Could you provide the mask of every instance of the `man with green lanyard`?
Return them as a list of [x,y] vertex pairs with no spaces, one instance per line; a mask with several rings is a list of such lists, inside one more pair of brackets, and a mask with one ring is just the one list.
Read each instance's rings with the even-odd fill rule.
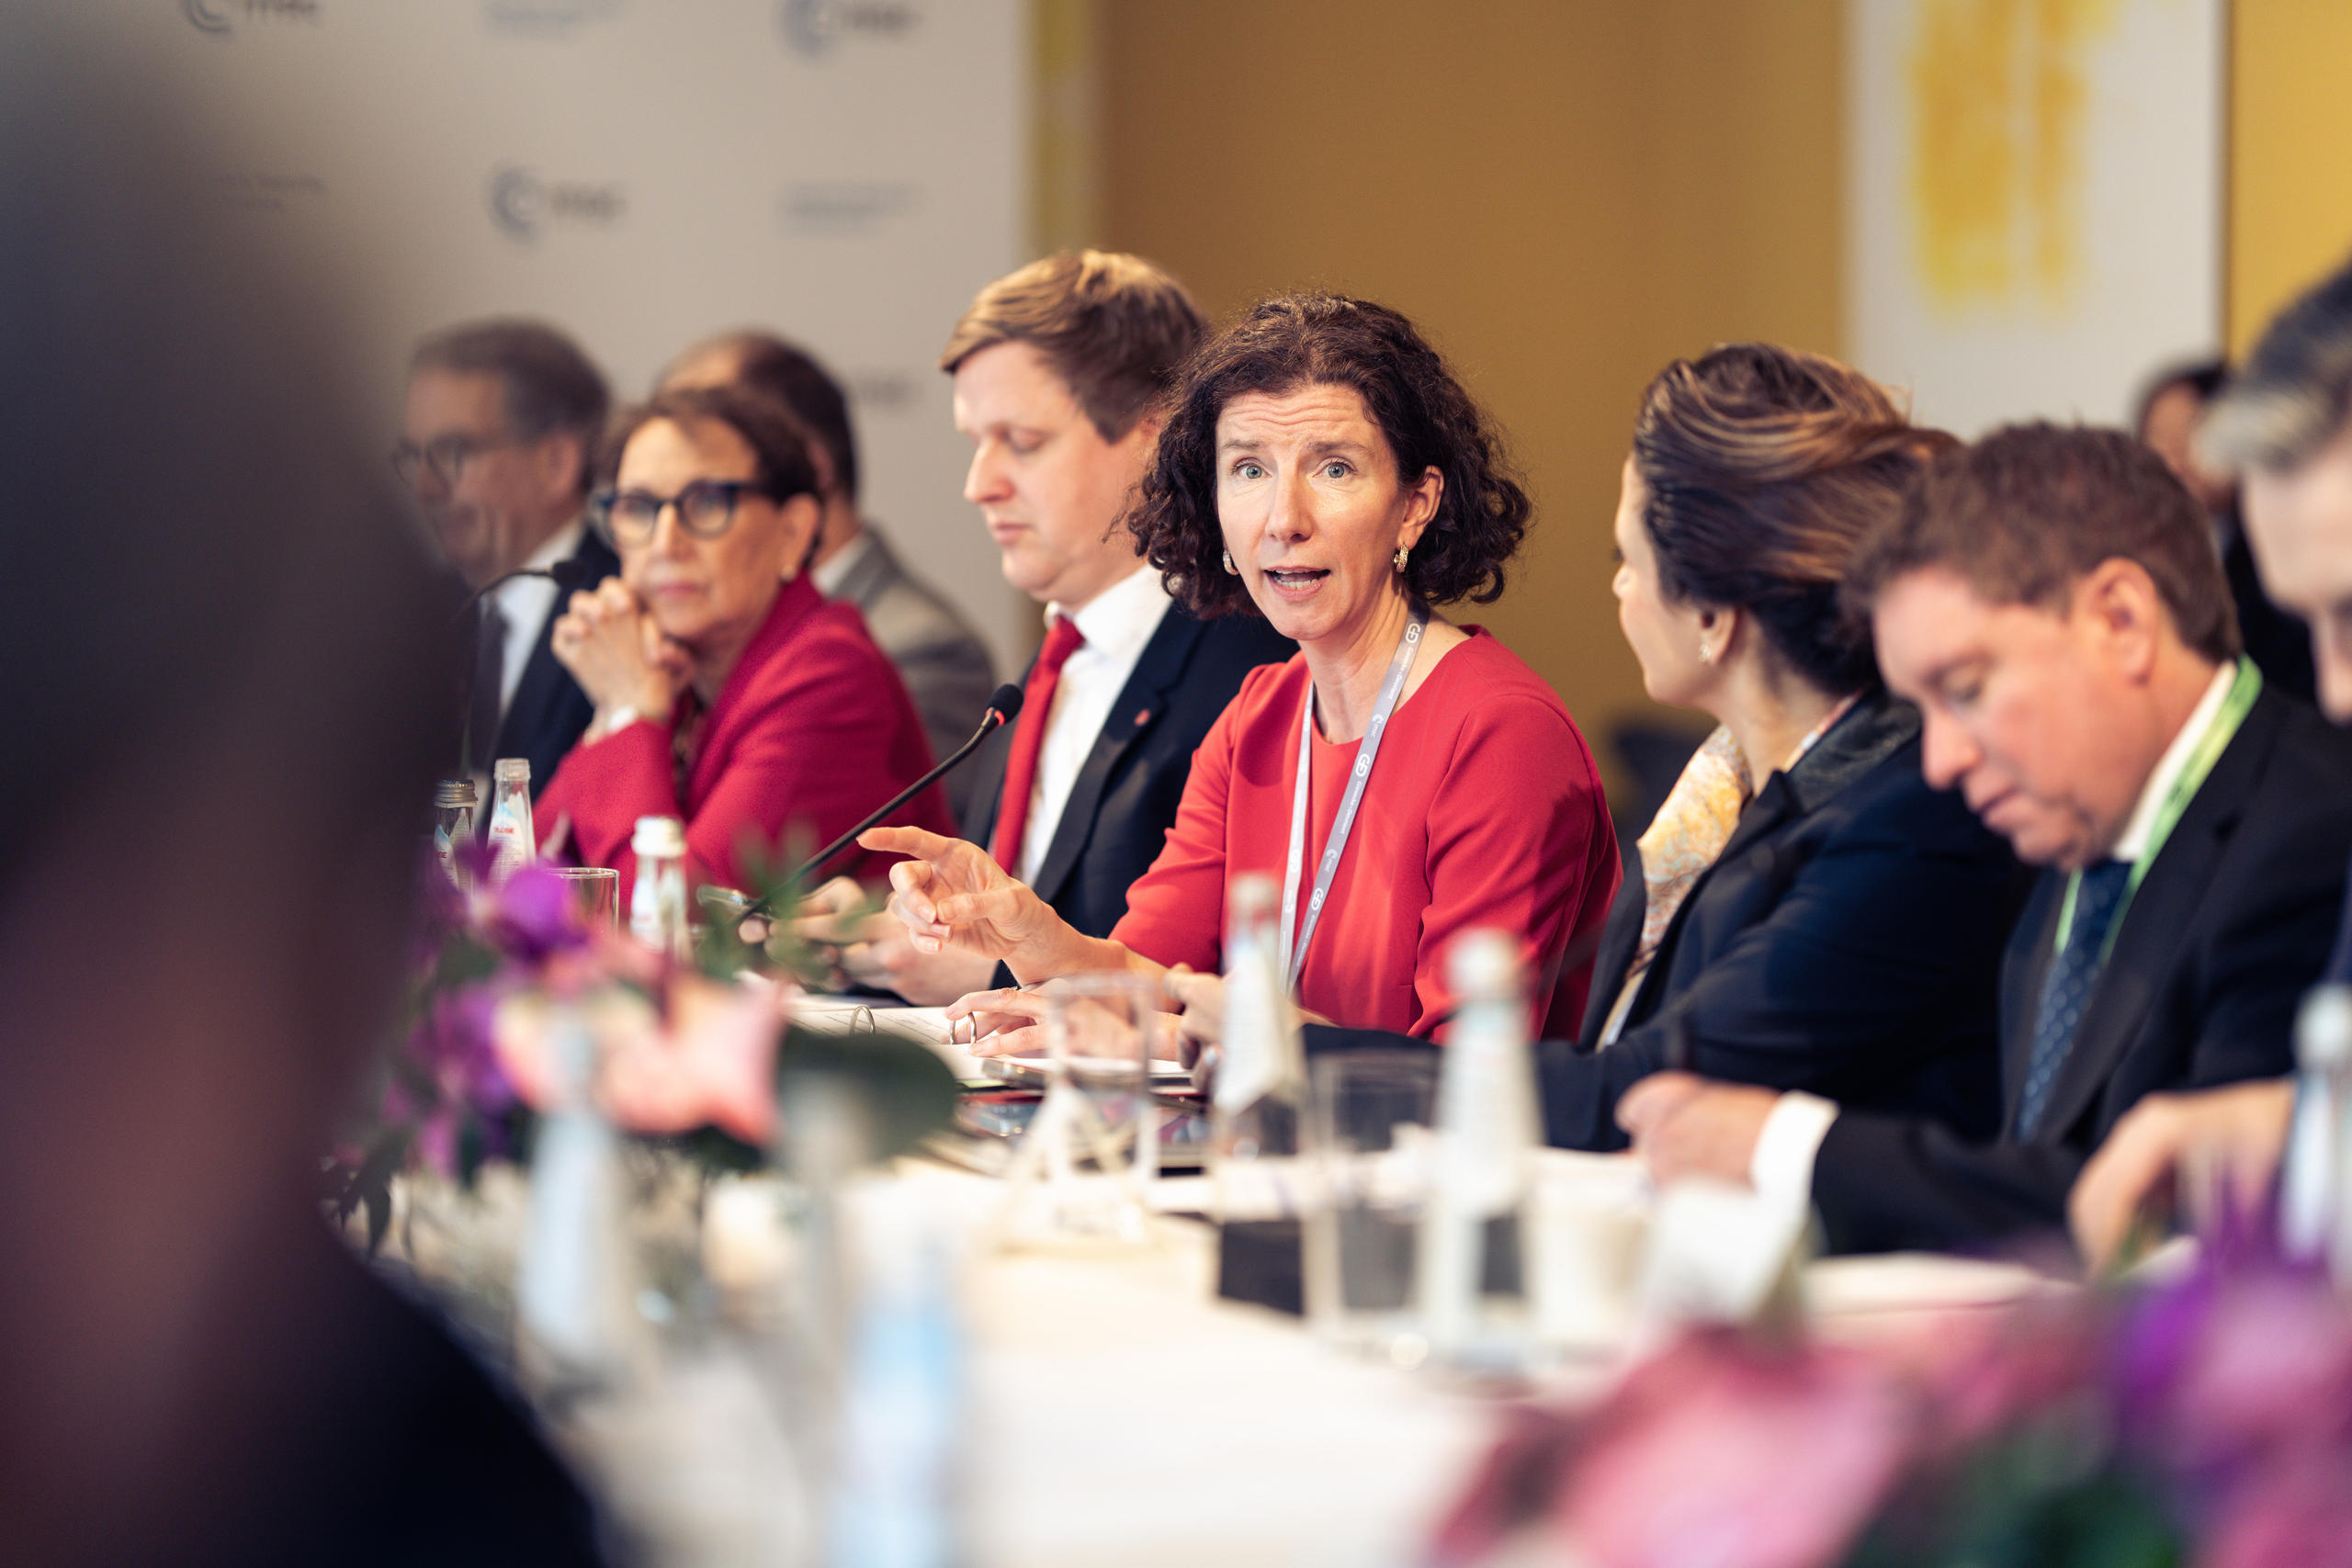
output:
[[1619,1116],[1661,1178],[1701,1171],[1812,1200],[1832,1250],[1974,1248],[2063,1227],[2074,1177],[2117,1121],[2143,1095],[2278,1075],[2289,1067],[2294,1009],[2326,961],[2352,850],[2352,742],[2301,703],[2267,692],[2241,649],[2227,586],[2198,506],[2153,455],[2119,431],[2012,426],[1938,460],[1895,521],[1861,553],[1847,589],[1871,623],[1886,682],[1923,713],[1923,767],[1931,784],[1961,789],[1972,808],[2029,863],[2049,867],[2014,929],[2000,980],[2005,1122],[1996,1141],[1972,1144],[1927,1121],[1840,1110],[1820,1100],[1658,1074],[1624,1097]]

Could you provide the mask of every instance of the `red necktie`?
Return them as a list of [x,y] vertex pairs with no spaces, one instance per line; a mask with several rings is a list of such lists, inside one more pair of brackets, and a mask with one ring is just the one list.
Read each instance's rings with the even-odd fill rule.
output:
[[1084,639],[1071,617],[1057,616],[1050,625],[1035,663],[1024,682],[1023,702],[1010,747],[991,854],[1001,867],[1017,876],[1042,742],[1063,665]]

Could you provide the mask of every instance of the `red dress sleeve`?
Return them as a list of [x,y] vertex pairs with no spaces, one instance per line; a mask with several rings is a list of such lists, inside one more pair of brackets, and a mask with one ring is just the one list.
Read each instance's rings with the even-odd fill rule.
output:
[[[745,850],[770,856],[813,852],[922,774],[930,754],[896,673],[861,633],[845,626],[819,624],[764,653],[763,660],[708,714],[685,803],[675,793],[671,729],[645,722],[572,750],[537,807],[548,833],[558,814],[569,815],[582,863],[614,866],[621,871],[624,900],[633,884],[634,856],[628,847],[638,816],[675,815],[685,819],[688,882],[746,886]],[[942,794],[934,784],[890,819],[944,833],[954,831]],[[868,878],[885,874],[889,858],[854,850],[827,869]]]
[[[1533,695],[1500,695],[1481,703],[1463,725],[1429,807],[1429,901],[1422,914],[1414,973],[1418,1034],[1428,1032],[1453,1005],[1443,965],[1453,936],[1479,926],[1522,933],[1531,987],[1531,1026],[1540,1028],[1553,1000],[1547,978],[1596,895],[1605,902],[1615,887],[1595,887],[1595,863],[1614,863],[1614,837],[1588,752],[1566,716]],[[1610,840],[1610,856],[1596,857],[1600,839]]]
[[624,908],[633,880],[634,857],[628,849],[637,818],[647,815],[684,816],[673,783],[671,726],[640,720],[597,740],[581,740],[565,757],[534,807],[534,819],[544,847],[552,844],[561,824],[568,824],[569,840],[562,851],[583,865],[616,867],[622,874]]

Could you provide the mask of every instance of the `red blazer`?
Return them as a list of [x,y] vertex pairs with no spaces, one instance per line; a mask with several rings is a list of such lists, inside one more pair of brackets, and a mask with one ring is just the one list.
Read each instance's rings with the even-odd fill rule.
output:
[[[818,850],[922,774],[932,762],[927,740],[899,674],[871,638],[854,604],[825,601],[805,576],[786,582],[706,717],[682,798],[674,784],[674,725],[640,722],[572,748],[533,807],[543,840],[568,817],[571,849],[581,863],[620,870],[624,908],[634,882],[630,836],[640,815],[675,815],[685,820],[689,882],[744,886],[748,879],[740,855],[747,845],[775,860]],[[933,784],[888,820],[952,835],[956,829],[940,787]],[[893,858],[852,848],[821,873],[879,880]]]
[[[1604,920],[1623,871],[1594,760],[1560,699],[1532,671],[1481,628],[1474,626],[1393,716],[1299,982],[1300,1005],[1341,1024],[1430,1037],[1451,1012],[1443,955],[1453,935],[1477,926],[1503,931],[1522,942],[1529,963],[1532,1025],[1560,1002],[1580,1010],[1590,976],[1590,934]],[[1286,861],[1306,671],[1303,655],[1253,671],[1196,752],[1176,821],[1156,863],[1135,886],[1113,939],[1156,961],[1212,972],[1221,967],[1225,891],[1234,874],[1260,871],[1280,883]],[[1299,919],[1360,744],[1333,745],[1316,734]]]

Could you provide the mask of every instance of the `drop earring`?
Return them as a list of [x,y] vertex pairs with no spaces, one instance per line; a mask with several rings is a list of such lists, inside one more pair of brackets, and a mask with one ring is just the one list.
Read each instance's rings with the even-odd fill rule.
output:
[[1399,547],[1395,553],[1392,558],[1396,570],[1400,573],[1406,570],[1408,557],[1408,547]]
[[1238,570],[1228,549],[1221,551],[1224,570],[1227,573],[1232,575],[1238,575]]

